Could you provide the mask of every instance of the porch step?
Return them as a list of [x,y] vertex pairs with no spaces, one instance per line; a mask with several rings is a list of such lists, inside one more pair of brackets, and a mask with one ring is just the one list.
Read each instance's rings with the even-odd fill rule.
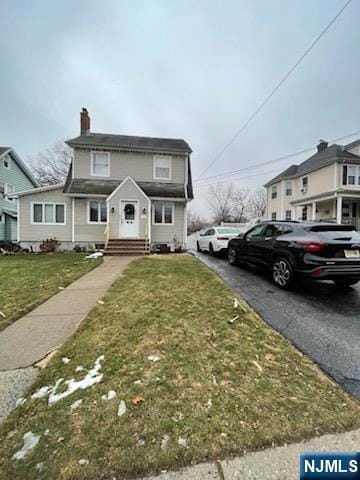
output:
[[106,255],[139,255],[144,255],[149,254],[150,248],[149,241],[146,239],[109,239],[107,246],[104,253]]

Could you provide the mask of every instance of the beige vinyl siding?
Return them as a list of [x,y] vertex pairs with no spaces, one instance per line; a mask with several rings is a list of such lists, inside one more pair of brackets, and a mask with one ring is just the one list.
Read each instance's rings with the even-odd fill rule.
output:
[[[268,207],[267,212],[267,219],[271,219],[272,213],[276,211],[276,219],[281,219],[282,199],[282,182],[279,182],[275,184],[268,187],[267,192],[267,200],[268,198],[267,207]],[[277,198],[273,199],[272,198],[272,189],[273,185],[277,187]]]
[[[75,222],[74,231],[75,235],[74,243],[79,242],[91,242],[104,243],[105,239],[104,232],[106,228],[106,224],[101,223],[97,224],[91,223],[90,225],[88,222],[88,202],[92,199],[84,198],[75,198]],[[93,198],[97,201],[106,200],[100,198]]]
[[[119,228],[121,211],[120,213],[120,204],[121,200],[138,200],[139,216],[139,238],[143,239],[148,238],[148,225],[149,205],[149,201],[134,183],[129,178],[114,195],[114,196],[109,199],[110,231],[110,238],[119,238],[120,229]],[[145,208],[146,210],[146,214],[141,214]],[[114,208],[114,212],[110,211]]]
[[172,243],[175,241],[182,244],[184,240],[184,212],[185,204],[182,202],[174,202],[174,225],[164,225],[152,224],[152,232],[151,239],[152,243]]
[[[295,200],[304,199],[308,197],[316,195],[333,190],[334,188],[334,179],[336,166],[337,164],[335,163],[319,169],[315,171],[296,178],[295,183]],[[302,183],[302,178],[308,176],[308,186],[307,193],[301,193]]]
[[[20,207],[19,211],[20,225],[20,241],[41,241],[48,238],[55,238],[60,241],[71,241],[72,225],[72,218],[71,199],[62,193],[62,186],[59,189],[25,195],[20,197]],[[61,224],[57,225],[42,223],[44,224],[31,224],[32,215],[31,208],[31,203],[58,203],[65,204],[65,220],[66,224]]]
[[77,149],[74,150],[73,174],[74,178],[107,178],[123,180],[129,175],[136,181],[159,181],[167,183],[185,183],[185,173],[186,155],[171,155],[172,159],[172,176],[170,180],[154,180],[153,169],[153,153],[117,151],[110,151],[110,177],[99,177],[91,176],[91,149]]

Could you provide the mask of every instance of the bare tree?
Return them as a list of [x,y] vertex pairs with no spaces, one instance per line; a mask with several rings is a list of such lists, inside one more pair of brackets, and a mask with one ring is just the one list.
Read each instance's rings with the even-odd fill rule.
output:
[[215,223],[228,222],[232,220],[232,201],[234,190],[232,184],[224,185],[226,184],[219,183],[210,186],[208,192],[208,204],[211,210],[213,215],[213,219]]
[[198,215],[189,210],[187,216],[187,233],[190,234],[194,233],[203,229],[204,228],[209,225],[209,223]]
[[33,164],[33,171],[35,176],[41,185],[52,185],[64,182],[67,176],[72,159],[72,150],[63,141],[58,141],[51,147],[42,152],[40,152],[29,161]]
[[237,223],[246,222],[249,212],[249,203],[251,196],[251,190],[246,187],[240,187],[242,188],[235,189],[232,196],[231,207],[232,220]]
[[249,211],[250,211],[253,218],[261,218],[265,215],[266,207],[266,192],[264,188],[260,188],[253,190],[253,191],[250,196],[249,201]]

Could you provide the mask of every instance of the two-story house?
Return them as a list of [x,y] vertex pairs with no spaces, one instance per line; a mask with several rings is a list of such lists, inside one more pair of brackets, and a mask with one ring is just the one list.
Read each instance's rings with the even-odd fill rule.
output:
[[11,194],[17,190],[31,189],[39,186],[37,180],[35,179],[26,165],[15,151],[15,150],[9,147],[0,147],[0,240],[13,241],[17,241],[18,236],[17,227],[17,202],[16,198],[11,197]]
[[266,215],[267,219],[288,220],[330,220],[339,223],[353,224],[356,228],[360,230],[360,139],[345,146],[334,144],[329,146],[326,141],[321,140],[317,148],[317,152],[312,156],[299,165],[292,165],[264,185],[267,190],[267,206]]
[[21,246],[37,250],[42,239],[54,237],[61,242],[61,250],[72,250],[76,244],[91,250],[106,245],[108,253],[145,253],[151,248],[167,246],[172,250],[185,246],[186,232],[187,204],[193,197],[190,162],[191,149],[185,140],[93,133],[90,128],[90,118],[85,108],[80,115],[81,135],[66,142],[73,150],[73,160],[65,183],[16,193],[19,199],[20,239]]

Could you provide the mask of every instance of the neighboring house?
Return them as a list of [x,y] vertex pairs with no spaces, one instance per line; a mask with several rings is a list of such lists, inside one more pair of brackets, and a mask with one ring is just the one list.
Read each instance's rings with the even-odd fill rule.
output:
[[73,150],[73,159],[65,184],[39,188],[32,191],[17,192],[19,200],[20,224],[20,240],[22,246],[37,250],[42,239],[54,237],[61,242],[61,249],[71,250],[76,245],[90,249],[102,247],[109,238],[108,253],[132,253],[148,251],[150,247],[168,247],[172,250],[179,247],[185,247],[186,235],[187,204],[193,197],[190,163],[191,148],[184,140],[94,133],[90,132],[90,118],[86,109],[80,113],[81,125],[81,135],[66,142]]
[[345,146],[334,144],[329,147],[327,142],[321,140],[317,148],[318,152],[299,165],[293,165],[265,184],[267,191],[267,208],[266,215],[267,219],[288,220],[330,220],[339,223],[353,224],[356,228],[360,230],[360,139]]
[[0,240],[17,241],[18,232],[17,231],[17,200],[9,196],[17,190],[31,189],[39,186],[38,182],[33,176],[25,164],[11,147],[0,147]]

